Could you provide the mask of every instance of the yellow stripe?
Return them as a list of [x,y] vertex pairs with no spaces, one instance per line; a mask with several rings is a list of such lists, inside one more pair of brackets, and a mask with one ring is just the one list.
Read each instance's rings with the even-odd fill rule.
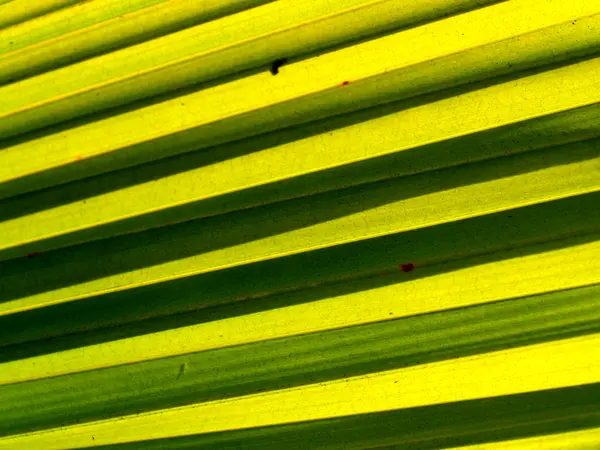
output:
[[[589,160],[547,168],[538,171],[408,198],[314,225],[160,264],[110,276],[0,303],[0,315],[32,309],[45,305],[56,304],[80,299],[103,292],[111,292],[236,266],[295,254],[350,242],[406,231],[537,203],[600,190],[600,157]],[[414,185],[429,183],[429,174],[424,174],[421,180],[405,179],[405,188],[401,185],[396,186],[399,192],[410,192]],[[3,277],[2,282],[9,284],[15,282],[24,274]],[[40,226],[31,221],[30,227]]]
[[460,447],[452,447],[456,450],[530,450],[534,449],[539,450],[563,450],[567,449],[574,450],[597,450],[600,446],[600,428],[592,428],[579,431],[560,433],[549,435],[491,443],[479,444]]
[[600,346],[600,334],[586,336],[457,359],[344,379],[313,385],[164,410],[0,439],[0,449],[35,448],[53,449],[82,447],[188,435],[313,420],[500,396],[600,382],[600,361],[597,357]]
[[195,0],[96,0],[84,2],[69,8],[0,31],[0,82],[38,73],[57,66],[61,67],[72,61],[76,61],[113,47],[126,47],[145,37],[166,34],[171,31],[186,27],[191,23],[199,23],[227,13],[232,13],[258,4],[253,0],[203,0],[201,3]]
[[[287,55],[294,46],[290,47],[289,32],[304,48],[304,52],[318,47],[317,42],[332,43],[349,34],[344,25],[352,24],[350,29],[356,37],[361,29],[375,31],[387,22],[400,23],[419,17],[431,10],[451,8],[453,4],[464,4],[466,0],[427,0],[408,5],[392,0],[347,0],[342,4],[325,0],[280,0],[271,4],[189,29],[126,49],[88,60],[76,66],[30,79],[16,86],[0,90],[6,101],[0,107],[0,117],[28,109],[34,106],[57,101],[114,84],[122,84],[124,80],[145,78],[145,90],[155,83],[177,85],[178,76],[194,73],[190,82],[196,83],[205,79],[207,73],[211,73],[210,66],[227,64],[227,60],[252,60],[256,52],[278,55],[277,50]],[[207,9],[205,3],[186,2],[167,5],[159,10],[159,17],[165,15],[167,7],[170,15],[190,15]],[[0,73],[24,62],[14,55],[7,55],[0,63]],[[225,5],[232,0],[211,0],[211,6],[216,9]],[[365,21],[357,22],[355,13],[359,13]],[[150,10],[150,21],[159,19]],[[165,69],[177,69],[178,74]],[[163,79],[157,80],[156,73]]]
[[[0,397],[23,412],[6,407],[0,417],[0,449],[85,448],[158,439],[185,437],[236,439],[238,429],[260,437],[264,427],[297,423],[299,429],[333,417],[361,421],[370,413],[398,413],[409,421],[414,408],[440,405],[451,413],[466,401],[502,403],[504,396],[530,394],[534,397],[600,387],[600,332],[589,314],[600,291],[600,230],[591,205],[600,193],[600,8],[599,0],[147,0],[0,0],[0,292],[1,345]],[[475,319],[441,334],[459,336],[467,327],[483,333],[478,353],[460,345],[450,354],[405,365],[363,365],[362,370],[329,373],[325,382],[303,378],[311,367],[296,367],[297,383],[271,385],[271,391],[228,383],[215,386],[181,376],[189,363],[173,370],[171,392],[153,398],[142,375],[131,379],[131,371],[151,374],[176,356],[190,361],[236,353],[234,346],[249,344],[256,361],[278,349],[277,340],[297,336],[304,346],[321,335],[369,337],[369,331],[458,317]],[[570,423],[568,432],[527,437],[511,434],[512,440],[471,445],[464,449],[600,449],[600,428],[580,430]],[[39,401],[38,388],[107,377],[115,386],[96,385],[92,399],[74,395],[70,409]],[[155,299],[110,312],[99,293],[124,292],[106,299],[112,304],[153,291],[176,295],[164,309]],[[503,414],[474,432],[484,441],[502,438]],[[111,401],[121,382],[130,378],[139,390],[126,405]],[[239,290],[218,284],[224,267],[248,280]],[[554,420],[574,418],[557,410],[538,423],[537,433],[552,433]],[[268,72],[268,65],[282,56],[290,59],[275,77]],[[535,315],[521,323],[513,311],[534,308]],[[145,318],[219,305],[183,316]],[[125,330],[105,329],[113,320],[125,322]],[[258,274],[262,266],[270,268],[271,285]],[[519,344],[504,346],[517,331],[521,327]],[[249,297],[250,305],[219,304]],[[188,382],[203,392],[183,391]],[[192,306],[194,291],[205,299]],[[60,339],[53,345],[44,330]],[[71,394],[54,390],[63,401]],[[418,266],[404,274],[410,260]]]
[[[432,103],[316,136],[276,146],[266,150],[227,160],[153,181],[144,183],[20,217],[0,223],[0,249],[4,249],[157,211],[234,192],[387,154],[408,150],[430,143],[494,128],[551,113],[553,109],[568,110],[584,102],[585,95],[589,104],[600,100],[600,91],[594,81],[600,65],[599,60],[473,92]],[[563,82],[580,88],[574,93],[567,88],[556,90]],[[23,151],[29,149],[30,142],[21,146]],[[424,127],[423,123],[434,123],[435,127]],[[547,103],[548,94],[552,96],[553,102]]]
[[[504,3],[325,55],[289,65],[285,77],[272,77],[268,72],[248,77],[178,98],[5,149],[0,155],[0,181],[8,181],[49,169],[76,163],[78,158],[102,155],[136,144],[178,132],[234,118],[242,118],[247,127],[253,119],[245,114],[260,111],[260,124],[276,119],[267,107],[310,96],[319,105],[340,103],[339,85],[343,80],[364,81],[368,84],[352,83],[347,87],[348,95],[365,98],[391,86],[415,89],[410,75],[420,73],[417,64],[432,60],[433,79],[447,80],[449,70],[453,63],[442,58],[504,39],[515,38],[515,27],[526,27],[519,34],[531,32],[538,28],[536,20],[550,16],[562,23],[567,18],[600,11],[600,7],[595,0],[578,2],[577,8],[558,0],[545,1],[519,0]],[[520,108],[515,103],[532,103],[520,113],[525,118],[551,112],[565,109],[559,99],[568,95],[570,108],[598,101],[598,89],[594,81],[598,76],[598,62],[591,61],[577,66],[543,74],[541,86],[532,87],[530,79],[511,84],[522,88],[519,95],[513,95],[505,88],[495,106],[503,104],[509,97],[513,108]],[[5,99],[3,116],[15,113],[14,120],[7,117],[2,122],[2,127],[19,127],[19,121],[30,123],[37,121],[36,115],[60,114],[63,108],[80,110],[90,101],[82,96],[65,105],[41,109],[49,100],[28,99],[41,89],[45,92],[55,84],[42,77],[36,77],[29,82],[15,83],[13,94],[0,90]],[[213,145],[218,137],[218,126],[217,131],[207,130],[200,135],[193,147]],[[59,70],[63,82],[68,81],[70,89],[58,96],[56,100],[83,93],[72,85],[73,79]],[[540,101],[538,88],[558,101],[549,106],[546,97]],[[134,86],[128,82],[118,88],[119,96]],[[497,61],[492,54],[486,54],[487,65],[494,65]],[[581,26],[582,39],[590,39],[587,26]],[[452,120],[453,125],[464,127],[465,123],[458,116]],[[100,96],[99,85],[87,88]],[[102,72],[109,69],[86,68],[84,74],[93,69]],[[514,55],[514,49],[504,49],[504,53]],[[31,108],[33,116],[20,113]],[[382,80],[372,78],[385,73]],[[159,73],[159,67],[152,67],[154,73]],[[514,20],[524,15],[528,20]],[[31,86],[35,82],[42,86]]]
[[[469,267],[463,268],[366,291],[361,291],[317,301],[145,335],[0,364],[0,384],[4,384],[189,353],[337,328],[374,322],[513,298],[600,283],[600,241],[524,256],[515,256],[516,251],[508,252],[508,259],[482,264],[475,257]],[[457,284],[457,280],[469,280],[469,282]],[[284,299],[298,294],[285,294]]]
[[72,4],[76,3],[83,0],[14,0],[4,5],[0,6],[0,28],[6,27],[35,17]]
[[[43,43],[47,45],[49,40],[53,41],[57,38],[64,38],[63,33],[85,27],[90,23],[95,28],[101,29],[107,25],[106,18],[112,18],[114,13],[133,11],[157,3],[164,3],[168,0],[94,0],[79,3],[70,8],[66,8],[34,19],[0,31],[0,61],[8,57],[3,53],[13,53],[9,58],[14,62],[14,49],[20,50],[33,44]],[[72,42],[74,46],[82,43]],[[58,51],[55,56],[63,54]]]

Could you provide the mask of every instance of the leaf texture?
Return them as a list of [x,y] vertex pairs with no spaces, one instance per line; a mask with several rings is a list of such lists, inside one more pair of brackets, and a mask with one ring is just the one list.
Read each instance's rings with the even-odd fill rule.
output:
[[600,441],[600,4],[591,0],[421,0],[407,3],[397,0],[225,0],[31,1],[0,1],[0,449],[132,448],[263,449],[596,449]]

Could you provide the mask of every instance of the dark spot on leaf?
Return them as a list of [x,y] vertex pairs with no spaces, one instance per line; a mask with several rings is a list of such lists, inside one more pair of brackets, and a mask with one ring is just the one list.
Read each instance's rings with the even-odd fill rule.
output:
[[27,258],[32,258],[37,256],[41,253],[37,252],[33,252],[26,255]]
[[342,86],[347,86],[349,83],[349,81],[343,81],[342,84]]
[[279,68],[288,62],[289,61],[285,58],[279,58],[281,59],[276,59],[272,64],[270,70],[271,74],[276,76],[279,72]]
[[416,266],[412,263],[408,263],[406,264],[401,264],[400,267],[402,271],[403,272],[411,272],[415,267]]
[[184,363],[182,363],[179,368],[179,372],[177,377],[177,381],[184,373],[186,368],[186,364]]

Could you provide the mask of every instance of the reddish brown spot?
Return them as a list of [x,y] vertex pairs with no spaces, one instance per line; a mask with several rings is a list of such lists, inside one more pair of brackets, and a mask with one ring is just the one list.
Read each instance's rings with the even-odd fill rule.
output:
[[403,272],[411,272],[415,267],[416,266],[412,263],[408,263],[406,264],[401,264],[400,267],[402,271]]
[[389,273],[385,271],[380,274],[383,276],[388,276]]
[[343,86],[347,86],[349,83],[349,81],[343,81],[341,85]]
[[26,255],[27,258],[32,258],[39,255],[41,253],[37,252],[33,252]]

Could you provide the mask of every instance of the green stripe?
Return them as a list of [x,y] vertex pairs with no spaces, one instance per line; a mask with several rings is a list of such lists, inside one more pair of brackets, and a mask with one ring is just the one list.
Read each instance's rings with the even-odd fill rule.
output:
[[[5,200],[0,203],[0,221],[11,221],[0,225],[0,233],[16,229],[29,231],[21,237],[31,243],[0,250],[0,260],[18,257],[34,252],[42,252],[74,244],[205,217],[382,180],[411,175],[453,177],[452,171],[441,172],[436,175],[426,172],[559,145],[595,137],[600,134],[600,104],[598,104],[439,142],[335,168],[298,176],[220,195],[201,200],[183,198],[171,187],[197,183],[202,177],[202,167],[207,166],[296,140],[320,136],[338,128],[395,112],[398,106],[390,106],[334,118],[326,121],[214,148],[207,152],[201,151],[141,166],[130,172],[117,172]],[[76,202],[100,195],[107,204],[119,204],[122,194],[145,199],[119,211],[117,216],[98,210],[96,220],[111,219],[105,226],[77,220],[78,212],[86,206]],[[48,210],[68,204],[60,216],[49,215],[44,224],[52,220],[55,228],[60,222],[64,231],[57,237],[35,240],[33,232],[41,233],[45,228],[30,226],[32,219],[29,215],[44,209]],[[524,159],[499,159],[459,170],[469,178],[481,170],[488,172],[489,179],[500,178],[500,174],[489,173],[493,165],[515,166],[522,164],[522,172],[535,165],[536,156],[517,156]],[[581,147],[598,145],[596,141],[537,153],[547,166],[577,160],[577,150],[586,151]],[[165,203],[147,203],[154,192],[172,192]],[[222,191],[238,182],[223,173]],[[67,227],[84,227],[77,232],[68,232]],[[161,208],[151,213],[143,213],[148,207]],[[148,186],[135,189],[144,183]]]
[[179,31],[189,27],[213,20],[267,3],[274,0],[214,0],[208,3],[204,0],[203,7],[190,10],[189,5],[194,3],[187,0],[188,8],[181,8],[183,1],[151,0],[100,0],[91,5],[87,2],[51,15],[10,28],[4,31],[0,45],[0,83],[12,83],[91,58]]
[[415,450],[435,449],[520,438],[596,427],[600,426],[600,384],[581,386],[432,406],[285,425],[150,441],[137,442],[102,447],[109,450],[150,449],[186,449],[191,448],[205,450],[278,450],[282,449],[291,450]]
[[[289,76],[276,82],[267,72],[248,74],[231,83],[221,80],[218,86],[195,86],[196,92],[178,93],[179,97],[120,114],[115,109],[112,116],[95,121],[76,127],[72,124],[68,133],[60,132],[33,140],[32,136],[24,135],[30,140],[26,146],[17,144],[7,147],[1,155],[6,168],[0,165],[1,178],[0,194],[3,198],[155,160],[353,111],[492,78],[510,72],[509,64],[498,66],[497,60],[485,57],[485,45],[475,49],[448,55],[406,67],[399,62],[395,70],[386,70],[383,62],[372,68],[376,76],[366,76],[353,69],[360,78],[346,87],[341,95],[339,81],[331,78],[342,61],[346,64],[355,59],[354,67],[358,66],[361,47],[348,47],[352,54],[329,53],[317,67],[302,61],[291,64]],[[137,86],[107,85],[108,93],[93,90],[28,109],[6,118],[2,123],[9,133],[25,132],[21,125],[32,131],[58,121],[130,102],[166,91],[140,94],[135,91],[150,86],[149,81],[136,78],[129,81]],[[573,77],[572,83],[581,85],[579,93],[550,106],[535,100],[512,112],[513,120],[518,120],[521,109],[529,105],[536,105],[534,117],[597,102],[589,80],[597,68],[593,59],[578,66],[564,67],[531,77],[524,83],[542,83],[545,87],[525,87],[534,95],[544,95],[554,87],[553,78]],[[544,48],[542,56],[531,49],[508,50],[502,42],[498,49],[503,58],[514,62],[518,54],[520,70],[572,59],[575,55],[552,47]],[[162,89],[176,89],[173,79],[160,71],[152,71],[153,83]],[[517,83],[513,83],[495,89],[496,94],[512,95],[509,90],[523,89],[522,83]],[[597,52],[599,44],[589,39],[577,55]],[[273,82],[272,95],[253,97],[251,93]],[[304,86],[305,72],[310,69],[314,80]],[[17,93],[19,99],[28,89],[24,84]],[[550,43],[563,43],[551,33]],[[52,85],[52,80],[38,81],[43,86]],[[510,43],[521,45],[519,39],[512,37]],[[462,134],[467,134],[469,124],[465,122]],[[429,117],[429,121],[452,119],[442,118]],[[448,64],[461,69],[448,70]],[[483,98],[476,103],[481,109]],[[394,39],[403,37],[401,32]]]
[[19,23],[38,17],[83,1],[84,0],[38,0],[34,1],[30,0],[12,0],[3,5],[0,9],[0,30]]
[[[64,10],[60,13],[51,15],[41,18],[34,22],[27,23],[3,32],[3,38],[0,42],[0,55],[18,50],[28,46],[48,40],[104,21],[120,15],[143,9],[158,3],[164,3],[168,0],[97,0],[93,3],[103,7],[97,8],[85,8],[85,2],[80,2],[84,8],[71,8]],[[63,62],[64,55],[55,55],[55,61]],[[32,65],[38,63],[33,60]]]
[[[377,183],[238,212],[93,243],[46,254],[39,263],[23,259],[6,263],[0,279],[8,288],[0,295],[0,299],[5,300],[87,281],[198,255],[207,255],[197,262],[187,261],[187,271],[210,272],[225,264],[238,266],[256,258],[271,259],[291,249],[305,250],[319,246],[331,247],[353,240],[363,240],[378,234],[391,234],[403,231],[404,222],[392,217],[386,224],[379,225],[381,211],[376,208],[388,206],[387,214],[405,214],[403,200],[416,199],[418,205],[426,208],[431,205],[427,200],[428,195],[488,181],[518,176],[516,183],[527,183],[529,175],[533,194],[506,190],[506,196],[514,196],[522,203],[541,202],[547,199],[535,193],[544,191],[548,177],[535,179],[536,172],[549,167],[566,167],[570,164],[589,161],[600,168],[599,141],[590,141],[561,147],[429,173]],[[462,193],[457,191],[456,195],[427,216],[431,221],[438,220],[451,213],[453,202],[460,206],[460,201],[474,192]],[[565,184],[562,190],[552,191],[546,196],[576,194],[582,180],[572,177],[574,181]],[[307,228],[328,222],[339,225],[330,227],[328,235],[319,238],[306,236],[305,229],[317,234],[320,230]],[[15,249],[9,254],[14,257],[45,249],[30,245],[23,249]],[[343,218],[357,214],[370,226],[355,225]],[[180,266],[162,269],[161,277],[179,275]],[[484,202],[481,207],[468,211],[473,216],[488,213]],[[68,238],[61,236],[53,239],[55,245],[68,245]],[[76,241],[91,239],[90,233],[79,233]],[[252,243],[259,240],[268,250],[254,248]],[[84,292],[91,294],[110,283],[91,288]],[[558,173],[566,180],[572,174],[570,170]],[[417,227],[426,227],[428,223],[413,219]],[[482,199],[490,191],[489,187],[478,192]],[[234,246],[243,257],[234,252],[226,253],[227,249]],[[174,242],[182,239],[185,245],[175,246]],[[107,226],[114,234],[119,228]],[[285,238],[295,246],[286,245]]]
[[[600,193],[593,193],[489,215],[333,247],[175,280],[0,317],[0,342],[5,345],[119,324],[200,309],[201,307],[310,287],[314,285],[375,275],[387,270],[397,270],[398,264],[412,261],[421,267],[407,276],[424,276],[494,260],[597,240],[600,227],[600,217],[597,213],[600,202]],[[1,294],[3,301],[66,285],[98,275],[98,265],[92,273],[86,270],[77,272],[82,245],[56,255],[48,254],[31,259],[14,260],[2,263],[2,270],[22,281],[17,284],[5,284]],[[115,264],[124,258],[123,254],[115,253],[123,243],[106,241],[88,245],[85,252],[98,262],[103,254]],[[186,242],[186,227],[190,232],[191,224],[183,224],[178,227],[178,239],[186,244],[173,249],[177,252],[190,252],[192,242]],[[134,261],[139,267],[152,262],[143,250]],[[61,273],[60,277],[43,275],[45,271]],[[158,240],[160,230],[147,232]],[[31,270],[24,271],[28,263]]]
[[600,331],[600,285],[582,288],[382,322],[214,350],[4,386],[0,387],[0,416],[4,419],[0,434],[10,434],[192,403],[208,401],[320,382],[509,348]]

